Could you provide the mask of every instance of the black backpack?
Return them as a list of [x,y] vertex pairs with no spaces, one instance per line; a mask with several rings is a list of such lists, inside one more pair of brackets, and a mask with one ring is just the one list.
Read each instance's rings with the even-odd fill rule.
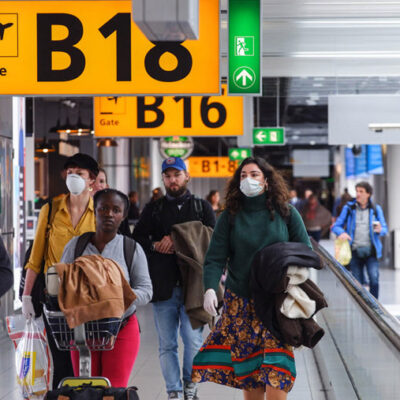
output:
[[[131,269],[135,251],[136,249],[136,241],[129,237],[124,235],[123,238],[123,246],[124,256],[125,262],[128,268],[129,274],[131,273]],[[77,241],[74,253],[74,259],[75,259],[82,255],[86,247],[90,241],[94,233],[95,232],[87,232],[81,235],[80,235]]]
[[[35,317],[38,318],[42,314],[43,304],[45,301],[45,287],[44,266],[45,262],[43,258],[41,265],[41,268],[39,273],[36,278],[31,293],[32,301],[35,312]],[[24,261],[22,268],[20,281],[19,288],[19,297],[21,301],[24,289],[27,270],[25,267],[29,260],[32,251],[34,240],[30,245],[25,254]],[[46,233],[46,238],[50,227],[52,218],[52,213],[53,201],[51,198],[47,201],[49,206]]]
[[[195,212],[196,220],[202,221],[203,219],[203,206],[202,199],[201,199],[196,196],[192,195],[192,198],[189,200],[193,200],[194,212]],[[156,218],[160,219],[164,204],[165,199],[162,197],[154,202],[154,203],[152,211],[152,218]]]

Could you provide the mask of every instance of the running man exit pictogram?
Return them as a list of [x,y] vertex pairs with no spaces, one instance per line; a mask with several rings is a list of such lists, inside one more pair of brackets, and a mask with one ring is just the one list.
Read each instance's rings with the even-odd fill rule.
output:
[[235,39],[235,45],[236,43],[235,51],[235,55],[238,56],[253,56],[254,54],[254,37],[252,36],[236,36]]

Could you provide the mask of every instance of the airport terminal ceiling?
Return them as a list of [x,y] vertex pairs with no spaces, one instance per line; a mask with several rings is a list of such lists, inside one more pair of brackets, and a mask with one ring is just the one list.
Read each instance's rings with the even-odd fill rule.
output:
[[[254,99],[254,126],[285,126],[288,144],[292,146],[327,146],[327,104],[329,95],[342,94],[398,94],[400,87],[400,1],[385,2],[368,0],[364,2],[320,0],[318,2],[302,0],[262,0],[263,10],[263,96]],[[210,148],[218,154],[222,154],[235,142],[234,138],[206,138],[197,139],[196,152],[201,155],[210,155]],[[226,75],[227,15],[227,0],[221,0],[221,75]],[[87,125],[91,123],[90,114],[82,112],[82,118]],[[91,104],[91,99],[80,98],[78,103]],[[56,98],[50,99],[45,98],[46,102],[55,102]],[[44,129],[36,132],[39,138]],[[49,139],[57,139],[50,134]],[[76,108],[71,114],[76,115]]]
[[[254,98],[254,126],[282,126],[286,127],[287,144],[293,146],[326,146],[328,142],[328,96],[340,94],[354,95],[361,94],[400,94],[400,77],[376,77],[317,77],[263,78],[263,96]],[[54,97],[35,98],[35,128],[36,137],[41,139],[46,135],[50,141],[59,139],[59,135],[50,131],[58,123],[65,124],[68,118],[71,123],[75,123],[79,117],[85,125],[92,125],[92,98],[78,97],[58,98]],[[227,148],[236,146],[236,138],[213,138],[203,137],[196,139],[195,153],[199,155],[223,155],[227,153]]]
[[[262,50],[263,54],[263,76],[276,77],[286,76],[290,77],[297,76],[399,76],[400,64],[400,1],[383,2],[370,0],[362,1],[341,1],[321,0],[317,1],[301,0],[263,0]],[[224,13],[227,9],[227,0],[221,0],[222,15],[221,44],[221,52],[223,56],[227,54],[227,17]]]

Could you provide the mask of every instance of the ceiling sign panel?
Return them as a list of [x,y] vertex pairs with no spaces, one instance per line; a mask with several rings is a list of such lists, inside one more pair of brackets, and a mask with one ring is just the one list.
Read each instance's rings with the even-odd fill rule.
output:
[[0,16],[0,95],[101,95],[174,94],[197,94],[219,93],[219,0],[201,0],[199,9],[200,39],[181,42],[150,42],[132,21],[132,1],[1,1]]
[[135,97],[119,97],[115,96],[103,97],[95,97],[94,102],[95,116],[94,121],[95,135],[108,137],[119,136],[175,136],[179,135],[188,136],[236,136],[243,135],[243,98],[238,96],[227,96],[226,85],[222,85],[222,96],[157,96]]

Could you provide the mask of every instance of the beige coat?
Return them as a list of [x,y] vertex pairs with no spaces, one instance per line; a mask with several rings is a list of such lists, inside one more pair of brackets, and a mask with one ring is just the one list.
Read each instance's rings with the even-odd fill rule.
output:
[[65,315],[68,325],[71,329],[85,322],[107,318],[121,318],[124,313],[136,298],[136,296],[125,278],[122,270],[116,262],[98,255],[87,255],[79,257],[71,264],[61,263],[55,264],[56,269],[60,279],[60,284],[58,296],[58,301],[60,308]]

